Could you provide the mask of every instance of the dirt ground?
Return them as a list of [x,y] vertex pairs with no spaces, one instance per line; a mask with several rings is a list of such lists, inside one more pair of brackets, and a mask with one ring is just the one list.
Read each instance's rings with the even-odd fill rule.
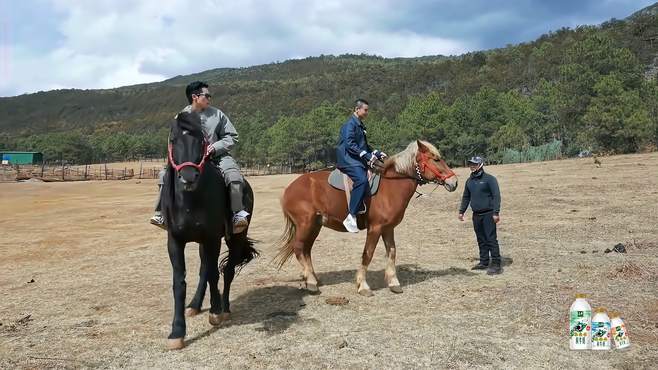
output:
[[[216,330],[207,323],[207,312],[188,320],[187,348],[174,352],[165,350],[172,317],[171,269],[166,250],[166,233],[148,224],[156,191],[155,180],[58,183],[0,183],[0,368],[246,368],[620,368],[624,369],[655,368],[658,358],[658,153],[601,158],[602,166],[598,169],[591,158],[539,163],[486,167],[499,178],[503,198],[499,239],[506,262],[504,274],[494,277],[469,271],[478,254],[471,222],[458,222],[456,213],[468,170],[457,169],[461,184],[454,194],[428,184],[418,189],[429,196],[412,200],[402,224],[397,228],[398,275],[405,293],[396,295],[388,291],[383,282],[384,248],[381,241],[367,278],[375,294],[371,299],[357,295],[354,280],[366,233],[354,235],[323,230],[316,243],[313,256],[321,283],[321,295],[311,296],[300,290],[299,267],[294,259],[280,271],[271,263],[283,224],[278,198],[295,175],[251,177],[257,206],[250,233],[263,255],[237,275],[232,291],[232,321]],[[589,293],[591,305],[622,311],[632,344],[629,350],[604,352],[571,352],[568,347],[567,314],[576,292]],[[188,301],[197,282],[198,260],[197,245],[187,246]],[[603,252],[618,243],[626,244],[627,254]],[[325,300],[332,297],[347,297],[346,305],[328,305]]]

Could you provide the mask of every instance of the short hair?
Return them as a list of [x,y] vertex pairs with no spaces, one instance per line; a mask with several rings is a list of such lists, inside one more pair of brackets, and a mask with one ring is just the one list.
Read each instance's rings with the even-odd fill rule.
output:
[[207,83],[200,81],[194,81],[187,85],[185,92],[187,97],[188,103],[192,104],[192,95],[197,95],[201,93],[203,88],[207,88],[209,87]]
[[355,101],[355,109],[359,109],[360,108],[364,105],[369,105],[369,103],[364,99],[360,98]]

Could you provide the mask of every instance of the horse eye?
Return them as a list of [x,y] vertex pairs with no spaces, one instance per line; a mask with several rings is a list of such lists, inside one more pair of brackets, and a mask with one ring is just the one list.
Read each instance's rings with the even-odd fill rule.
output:
[[189,132],[187,130],[183,130],[182,133],[183,135],[187,135]]

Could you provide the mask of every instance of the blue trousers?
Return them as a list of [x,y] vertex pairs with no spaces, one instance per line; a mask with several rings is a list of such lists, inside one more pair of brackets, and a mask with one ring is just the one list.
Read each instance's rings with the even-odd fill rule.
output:
[[364,205],[364,201],[367,196],[370,196],[370,189],[367,176],[367,171],[364,167],[356,166],[349,166],[351,167],[338,168],[344,173],[353,181],[353,188],[350,196],[349,213],[356,217],[359,210],[363,209]]

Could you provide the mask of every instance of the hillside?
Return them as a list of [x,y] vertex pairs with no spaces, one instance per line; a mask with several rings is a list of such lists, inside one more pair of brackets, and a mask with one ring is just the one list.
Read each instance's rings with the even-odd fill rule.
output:
[[[563,141],[570,153],[589,148],[597,151],[628,152],[643,150],[656,144],[655,101],[655,71],[658,65],[658,3],[621,20],[611,20],[601,25],[557,30],[530,42],[499,49],[471,53],[455,57],[387,58],[363,55],[321,56],[245,68],[220,68],[186,76],[178,76],[161,82],[103,90],[57,90],[0,99],[0,148],[42,150],[50,158],[65,157],[79,162],[161,155],[168,122],[178,109],[186,104],[182,86],[193,80],[205,80],[211,84],[214,100],[234,121],[242,136],[241,152],[256,161],[305,157],[301,161],[331,161],[331,146],[335,140],[333,127],[348,114],[351,102],[358,96],[372,101],[373,114],[369,126],[380,126],[387,131],[373,137],[374,143],[390,150],[398,149],[416,135],[453,144],[447,151],[448,156],[457,157],[469,152],[494,154],[506,149],[522,150],[558,139]],[[318,134],[326,130],[328,136],[309,151],[316,153],[312,159],[302,148],[296,152],[285,150],[305,143],[276,143],[277,125],[288,128],[312,117],[325,119],[312,122],[306,133]],[[631,105],[634,112],[622,112],[608,124],[603,123],[606,112],[587,112],[595,108],[610,107],[610,101],[592,102],[604,90],[611,96],[619,96],[620,90],[629,93],[623,105]],[[628,135],[615,138],[626,124],[647,128],[630,136],[650,135],[651,141],[619,145],[630,140]],[[527,105],[528,115],[511,121],[507,115],[520,112],[501,112],[515,104]],[[450,120],[458,121],[459,132],[442,129]],[[608,132],[601,134],[594,132],[580,138],[584,129],[597,131],[603,124]],[[478,111],[479,118],[461,114],[459,110]],[[537,126],[544,127],[546,132],[537,134]],[[479,98],[489,101],[480,105]]]

